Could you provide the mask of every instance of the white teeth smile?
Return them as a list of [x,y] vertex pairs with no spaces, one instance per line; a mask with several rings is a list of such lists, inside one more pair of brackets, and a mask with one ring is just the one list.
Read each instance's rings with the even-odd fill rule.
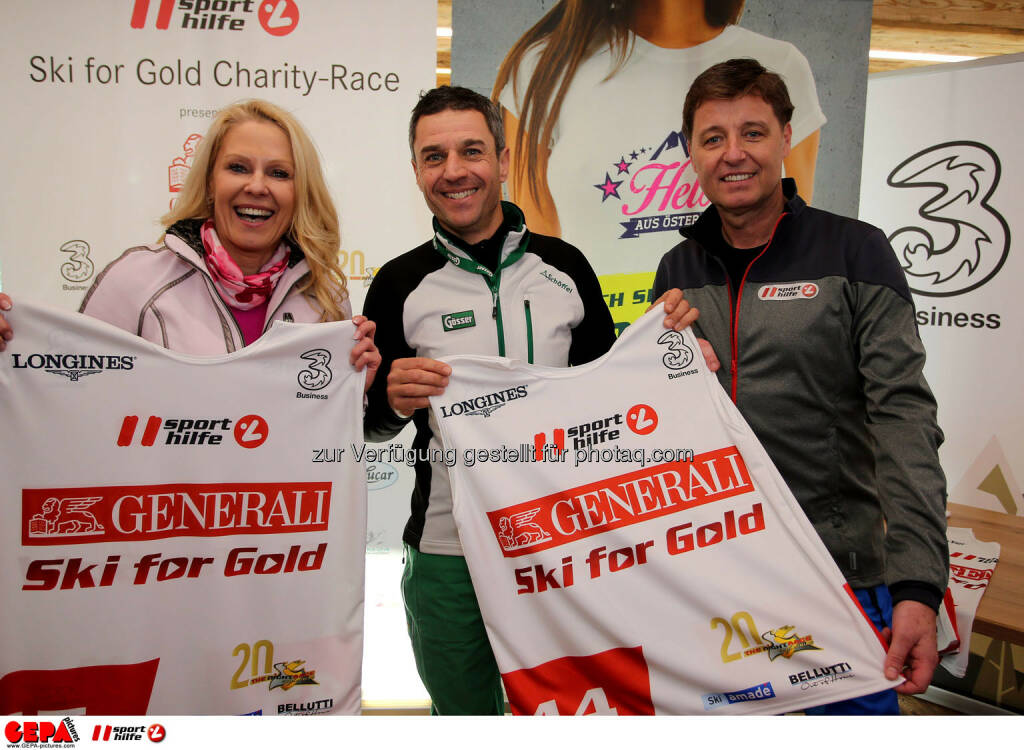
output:
[[748,173],[744,174],[738,174],[728,175],[723,178],[723,180],[729,182],[733,182],[742,181],[753,177],[753,173]]
[[464,198],[469,196],[478,190],[474,188],[458,192],[448,193],[443,194],[448,198],[456,200]]
[[236,213],[244,218],[263,219],[267,218],[274,214],[272,210],[246,207],[239,207],[235,209]]

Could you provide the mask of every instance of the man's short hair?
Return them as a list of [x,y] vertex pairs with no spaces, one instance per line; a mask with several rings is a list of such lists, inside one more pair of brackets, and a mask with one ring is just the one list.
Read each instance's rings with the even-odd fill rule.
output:
[[794,110],[786,85],[780,76],[767,70],[758,61],[748,58],[735,58],[714,65],[697,76],[687,93],[683,110],[683,135],[688,143],[691,139],[695,113],[701,104],[708,100],[729,100],[752,94],[758,95],[771,106],[780,124],[784,127],[790,120]]
[[505,136],[501,114],[498,106],[487,97],[465,87],[443,85],[423,93],[412,111],[409,127],[409,146],[415,161],[414,142],[417,123],[421,117],[435,114],[448,110],[475,110],[482,114],[494,139],[497,153],[500,154],[505,149]]

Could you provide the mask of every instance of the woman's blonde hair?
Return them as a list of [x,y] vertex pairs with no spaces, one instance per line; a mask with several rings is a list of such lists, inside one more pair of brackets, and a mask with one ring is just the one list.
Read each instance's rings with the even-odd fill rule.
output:
[[300,289],[303,294],[315,301],[323,311],[321,320],[328,321],[343,319],[342,303],[348,298],[346,278],[338,262],[340,247],[340,233],[337,212],[328,190],[316,148],[305,130],[293,115],[265,100],[253,99],[236,103],[220,111],[198,146],[189,172],[174,207],[160,219],[165,229],[182,219],[205,219],[213,216],[213,200],[210,188],[212,173],[222,142],[233,125],[249,121],[265,121],[277,126],[288,135],[294,162],[295,209],[287,237],[303,252],[310,270],[310,278]]
[[[492,94],[494,102],[511,81],[513,95],[518,100],[518,69],[526,53],[536,44],[545,43],[524,93],[515,136],[514,179],[520,185],[525,175],[532,198],[539,200],[540,184],[538,176],[541,144],[549,144],[566,94],[580,65],[606,44],[612,51],[614,64],[605,80],[610,79],[621,69],[631,54],[635,37],[632,28],[638,0],[561,0],[515,43],[500,67]],[[705,18],[709,25],[717,28],[736,23],[743,9],[744,0],[703,0]]]

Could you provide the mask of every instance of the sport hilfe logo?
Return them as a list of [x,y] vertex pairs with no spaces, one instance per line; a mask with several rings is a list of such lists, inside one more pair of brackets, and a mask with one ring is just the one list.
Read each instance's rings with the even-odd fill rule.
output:
[[654,408],[645,404],[635,404],[624,414],[617,412],[605,417],[587,421],[567,428],[553,428],[552,433],[552,442],[547,442],[547,432],[539,432],[534,435],[534,460],[538,462],[546,461],[562,460],[566,451],[566,437],[573,438],[572,450],[578,450],[590,448],[604,443],[617,441],[622,435],[620,427],[624,425],[635,434],[642,436],[650,435],[658,426],[658,415]]
[[92,737],[93,742],[126,741],[140,741],[145,737],[154,742],[160,742],[166,737],[166,731],[162,724],[153,724],[149,725],[136,725],[132,726],[114,725],[94,725]]
[[230,432],[241,447],[250,449],[258,447],[264,443],[269,435],[269,425],[261,415],[248,414],[235,421],[228,418],[202,419],[179,418],[165,419],[158,416],[149,416],[139,435],[140,418],[133,414],[123,418],[116,442],[119,447],[133,446],[139,433],[138,445],[149,448],[155,445],[162,429],[164,433],[163,445],[221,445],[225,432]]
[[811,299],[817,296],[819,289],[818,285],[813,282],[795,282],[793,283],[774,285],[770,284],[761,286],[758,291],[758,297],[763,300],[772,300]]
[[299,21],[299,10],[295,0],[159,0],[153,3],[148,0],[134,0],[130,23],[131,28],[142,29],[146,27],[151,4],[157,7],[153,26],[159,30],[169,30],[175,10],[181,11],[179,27],[188,30],[208,30],[241,31],[245,29],[247,20],[255,13],[259,23],[266,32],[273,36],[284,36],[295,30]]

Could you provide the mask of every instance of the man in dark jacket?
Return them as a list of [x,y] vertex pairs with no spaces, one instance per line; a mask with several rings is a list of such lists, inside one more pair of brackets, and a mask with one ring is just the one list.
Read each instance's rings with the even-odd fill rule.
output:
[[[936,423],[936,404],[922,373],[926,356],[916,330],[913,302],[901,268],[883,232],[867,224],[808,207],[798,195],[793,181],[782,177],[783,159],[789,154],[792,106],[782,79],[748,58],[717,64],[696,78],[685,100],[683,130],[701,186],[712,204],[694,225],[681,231],[687,239],[664,256],[656,275],[655,296],[677,286],[702,313],[694,332],[710,341],[722,362],[719,378],[777,466],[867,612],[891,642],[885,665],[889,678],[907,677],[897,692],[923,692],[936,667],[936,614],[949,574],[945,530],[945,479],[936,453],[943,436]],[[827,713],[899,713],[895,693],[890,691],[825,708]]]

